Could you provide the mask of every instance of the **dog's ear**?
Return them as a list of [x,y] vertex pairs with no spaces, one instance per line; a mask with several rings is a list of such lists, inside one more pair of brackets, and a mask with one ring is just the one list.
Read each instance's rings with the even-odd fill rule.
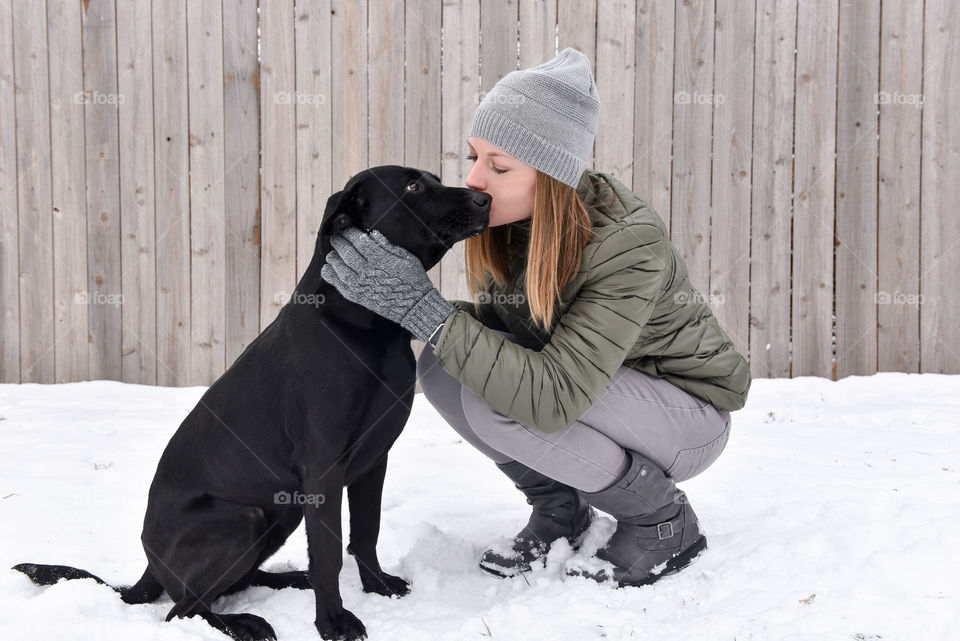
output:
[[347,185],[344,190],[335,193],[329,197],[318,233],[318,243],[321,253],[325,254],[331,250],[330,236],[352,225],[361,226],[360,214],[367,208],[368,201],[360,186],[359,181],[351,185]]

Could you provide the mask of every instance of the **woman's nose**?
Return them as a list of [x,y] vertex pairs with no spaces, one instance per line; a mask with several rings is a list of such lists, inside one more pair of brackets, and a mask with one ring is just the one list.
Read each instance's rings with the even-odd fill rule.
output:
[[478,165],[474,164],[465,181],[466,186],[471,189],[482,191],[484,190],[485,186],[480,179],[479,181],[477,167]]

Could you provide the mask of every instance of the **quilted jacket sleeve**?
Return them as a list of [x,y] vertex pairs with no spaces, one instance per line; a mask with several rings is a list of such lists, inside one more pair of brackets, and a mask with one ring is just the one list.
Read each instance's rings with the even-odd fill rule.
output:
[[650,317],[664,283],[665,268],[669,257],[669,243],[655,225],[638,223],[618,229],[584,252],[587,277],[577,296],[555,325],[549,342],[538,352],[518,345],[486,327],[469,313],[459,309],[450,316],[435,351],[439,363],[465,386],[484,398],[496,411],[524,425],[548,432],[561,430],[577,420],[601,395],[637,340],[641,330]]

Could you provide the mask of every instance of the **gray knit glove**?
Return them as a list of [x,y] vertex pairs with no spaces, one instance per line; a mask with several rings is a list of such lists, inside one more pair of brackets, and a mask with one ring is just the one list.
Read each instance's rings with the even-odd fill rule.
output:
[[436,329],[456,309],[440,293],[429,279],[420,261],[409,251],[390,242],[376,229],[368,234],[354,227],[348,227],[341,232],[330,237],[332,247],[321,270],[322,278],[333,285],[345,298],[403,326],[421,341],[426,342]]

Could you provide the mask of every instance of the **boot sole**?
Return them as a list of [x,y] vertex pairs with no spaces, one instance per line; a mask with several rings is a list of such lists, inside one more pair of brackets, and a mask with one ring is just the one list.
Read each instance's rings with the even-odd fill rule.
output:
[[[509,574],[499,571],[499,566],[485,566],[481,560],[478,564],[479,568],[492,576],[503,579],[516,577],[531,571],[532,567]],[[575,551],[579,550],[596,515],[591,513],[591,517],[587,527],[571,543],[571,549]]]
[[705,536],[701,535],[700,538],[684,551],[667,561],[664,570],[657,574],[650,575],[640,580],[629,582],[623,582],[617,583],[621,587],[637,587],[651,584],[665,576],[677,573],[682,569],[688,566],[693,560],[707,548],[707,542]]
[[497,566],[488,566],[478,562],[478,567],[486,573],[492,576],[503,579],[515,577],[520,575],[530,570],[521,571],[511,574],[501,572]]

